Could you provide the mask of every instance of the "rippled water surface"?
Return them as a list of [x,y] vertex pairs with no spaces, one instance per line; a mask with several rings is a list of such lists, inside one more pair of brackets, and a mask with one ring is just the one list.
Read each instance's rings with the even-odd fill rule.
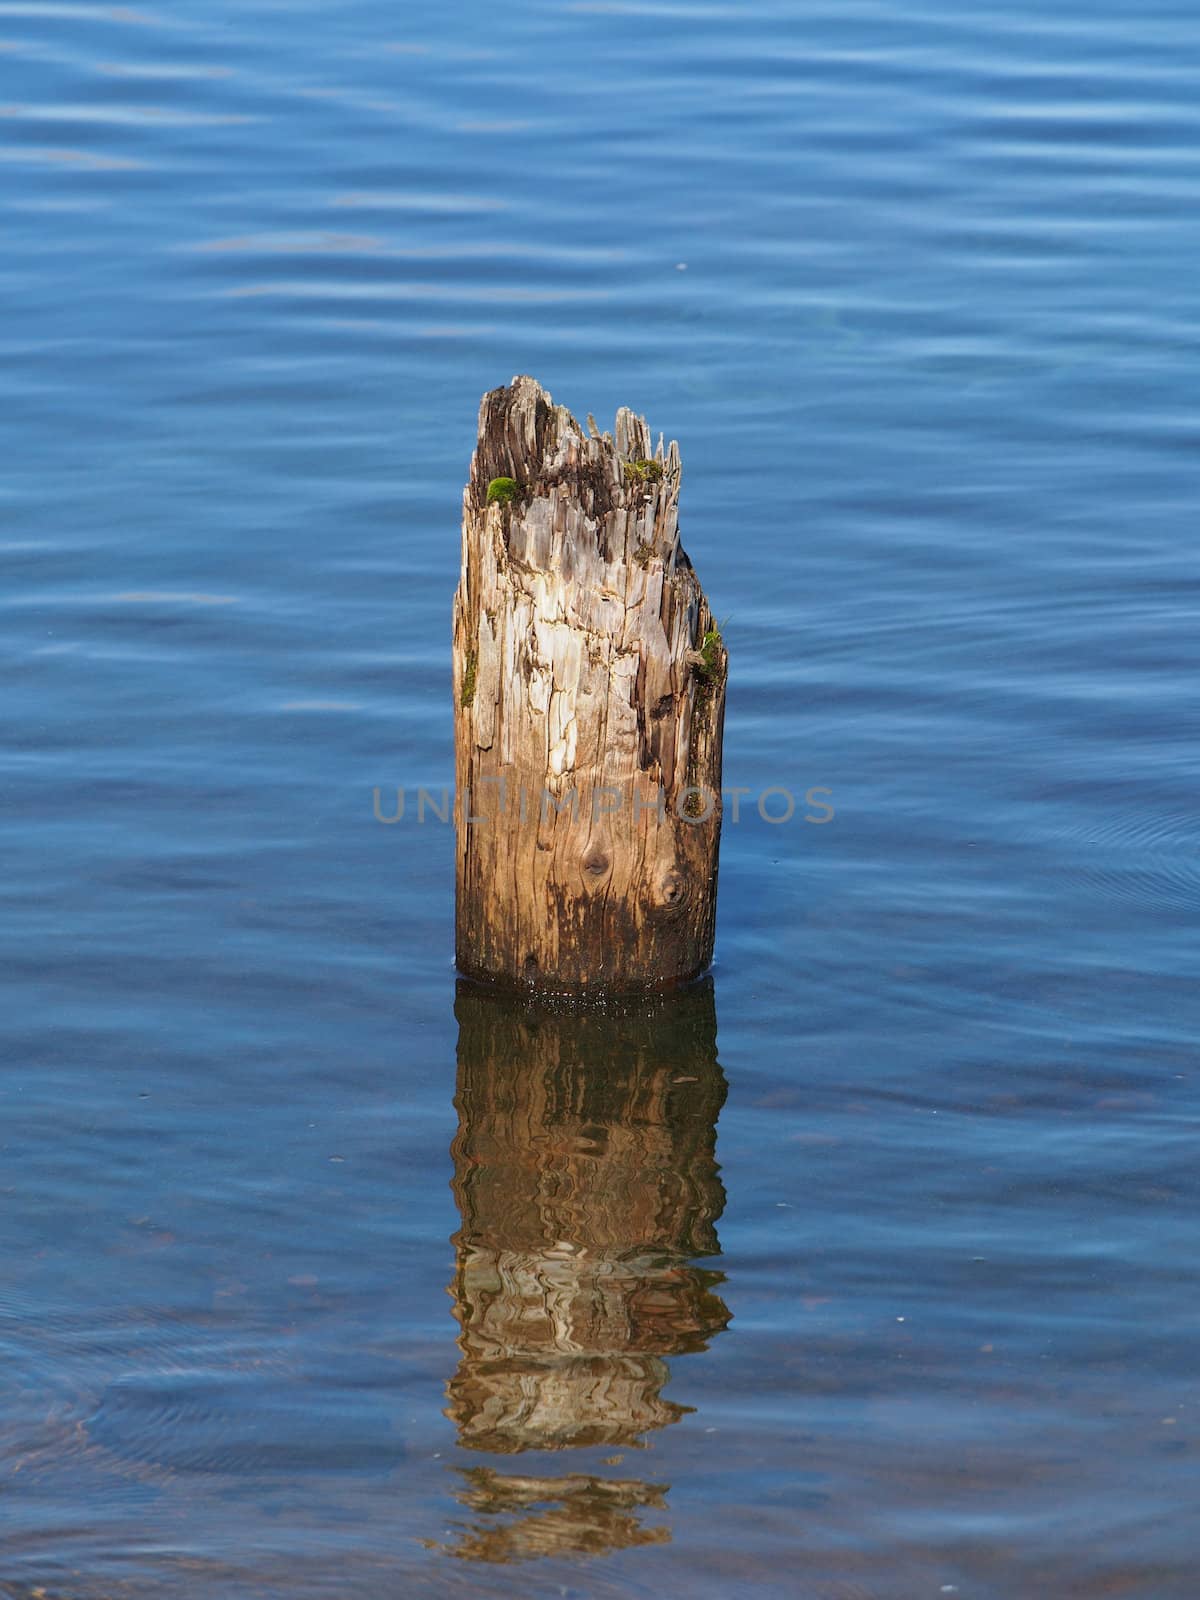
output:
[[[218,0],[123,6],[7,0],[0,4],[2,751],[0,758],[0,1218],[0,1591],[11,1600],[408,1596],[799,1596],[819,1600],[1193,1600],[1200,1409],[1196,1379],[1198,778],[1200,22],[1185,3],[620,0],[427,7]],[[456,989],[451,959],[452,830],[374,820],[372,794],[451,782],[448,603],[457,576],[459,503],[482,391],[529,371],[579,415],[632,405],[683,449],[683,534],[731,647],[725,777],[752,794],[725,836],[716,974],[673,1008],[571,1022]],[[766,824],[752,801],[767,786],[831,790],[832,822]]]

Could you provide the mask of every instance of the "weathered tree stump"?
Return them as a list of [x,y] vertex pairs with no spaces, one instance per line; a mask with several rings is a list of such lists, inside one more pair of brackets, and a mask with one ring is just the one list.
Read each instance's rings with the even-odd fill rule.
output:
[[465,974],[557,991],[604,992],[668,987],[701,973],[712,961],[721,809],[721,760],[727,657],[721,636],[678,535],[680,458],[677,445],[652,447],[645,421],[622,408],[613,435],[601,435],[590,416],[586,432],[529,377],[485,395],[464,506],[462,568],[454,608],[457,817],[457,962]]

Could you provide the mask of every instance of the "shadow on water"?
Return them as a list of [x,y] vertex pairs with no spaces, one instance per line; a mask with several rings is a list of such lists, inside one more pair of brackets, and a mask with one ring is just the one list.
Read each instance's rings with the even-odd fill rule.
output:
[[[715,1229],[725,1198],[715,1157],[716,1125],[727,1088],[717,1057],[714,989],[710,978],[681,995],[600,1012],[558,1011],[550,1004],[513,1001],[460,981],[455,1004],[459,1029],[453,1188],[462,1221],[455,1243],[454,1314],[460,1325],[460,1367],[448,1386],[449,1414],[464,1448],[504,1455],[585,1447],[638,1447],[647,1432],[674,1424],[692,1409],[664,1397],[671,1357],[701,1350],[731,1319],[718,1291],[723,1274],[692,1262],[720,1251]],[[640,1511],[664,1508],[667,1485],[589,1475],[525,1476],[482,1466],[464,1471],[459,1500],[481,1520],[464,1528],[449,1554],[496,1563],[553,1554],[595,1553],[670,1540],[668,1529],[642,1525]]]

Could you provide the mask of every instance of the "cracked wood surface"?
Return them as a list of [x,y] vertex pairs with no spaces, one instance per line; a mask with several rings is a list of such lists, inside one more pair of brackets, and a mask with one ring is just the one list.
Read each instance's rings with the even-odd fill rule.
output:
[[[457,807],[456,952],[461,972],[539,989],[597,993],[671,986],[703,972],[712,958],[721,809],[721,755],[727,657],[716,634],[710,608],[678,537],[680,459],[677,444],[653,446],[645,421],[622,408],[612,434],[601,434],[589,415],[586,431],[531,378],[520,377],[482,399],[477,445],[464,495],[462,564],[453,617]],[[512,499],[488,501],[488,487],[498,477],[515,480]]]

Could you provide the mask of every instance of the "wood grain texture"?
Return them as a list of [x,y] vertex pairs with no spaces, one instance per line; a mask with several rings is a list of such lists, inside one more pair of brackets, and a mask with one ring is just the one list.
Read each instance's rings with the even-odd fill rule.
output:
[[[702,972],[712,961],[721,812],[721,760],[727,658],[703,591],[679,540],[680,455],[676,444],[653,446],[644,420],[622,409],[612,434],[600,434],[591,417],[586,431],[530,377],[485,395],[463,511],[462,564],[453,617],[457,808],[456,955],[461,972],[543,990],[600,993],[669,987]],[[489,484],[511,478],[510,500],[488,500]]]

